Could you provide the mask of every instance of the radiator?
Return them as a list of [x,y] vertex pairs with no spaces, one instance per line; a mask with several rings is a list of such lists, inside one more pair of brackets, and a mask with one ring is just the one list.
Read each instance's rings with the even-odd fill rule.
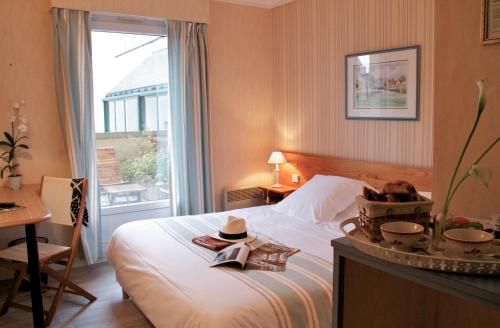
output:
[[266,204],[263,189],[253,186],[236,189],[228,189],[224,190],[223,197],[223,210],[227,211],[230,210],[249,207],[264,205]]

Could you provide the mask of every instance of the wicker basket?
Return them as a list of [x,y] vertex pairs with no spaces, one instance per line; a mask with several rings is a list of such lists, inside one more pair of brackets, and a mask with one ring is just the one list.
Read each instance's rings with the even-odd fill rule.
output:
[[375,243],[383,240],[379,226],[387,222],[400,221],[407,221],[420,224],[425,227],[425,232],[429,233],[430,214],[433,205],[433,201],[421,196],[422,200],[414,202],[404,202],[400,203],[368,201],[362,196],[357,196],[356,200],[359,211],[359,226],[368,239]]

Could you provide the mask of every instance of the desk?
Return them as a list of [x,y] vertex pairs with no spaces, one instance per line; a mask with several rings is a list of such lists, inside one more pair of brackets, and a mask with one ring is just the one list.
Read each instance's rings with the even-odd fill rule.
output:
[[389,262],[370,256],[354,248],[347,237],[331,240],[334,248],[334,291],[333,327],[497,327],[500,319],[500,276],[467,275],[425,270]]
[[0,201],[5,202],[14,202],[18,205],[24,206],[25,208],[8,212],[0,213],[0,229],[25,225],[25,230],[28,255],[28,269],[31,287],[31,295],[33,314],[33,321],[34,327],[44,327],[44,316],[40,282],[40,274],[38,252],[36,232],[36,224],[50,219],[51,215],[36,192],[38,186],[31,185],[25,186],[20,190],[15,191],[5,188],[0,188]]

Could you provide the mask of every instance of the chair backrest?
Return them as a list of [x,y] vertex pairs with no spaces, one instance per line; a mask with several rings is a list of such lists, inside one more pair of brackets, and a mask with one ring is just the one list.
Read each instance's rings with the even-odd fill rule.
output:
[[[43,202],[52,215],[50,223],[64,225],[74,227],[71,245],[73,248],[77,244],[79,237],[82,223],[84,218],[87,189],[87,179],[82,179],[80,184],[72,183],[75,181],[70,178],[62,178],[45,176],[42,178],[41,191],[41,198]],[[80,188],[80,190],[74,190],[74,188]],[[81,195],[79,199],[76,195]]]
[[97,154],[97,162],[99,177],[99,181],[101,185],[111,184],[118,183],[122,183],[123,179],[120,164],[117,158],[115,148],[111,147],[104,148],[99,148],[96,150]]

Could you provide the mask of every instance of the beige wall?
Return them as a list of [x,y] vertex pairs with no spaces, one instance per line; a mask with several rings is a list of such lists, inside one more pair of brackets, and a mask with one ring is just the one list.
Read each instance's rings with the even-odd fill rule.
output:
[[[220,193],[224,186],[253,184],[270,181],[270,168],[265,163],[272,147],[272,58],[271,11],[214,2],[211,6],[213,22],[209,29],[211,70],[210,98],[213,109],[212,116],[213,123],[214,183],[218,197],[217,204],[220,210]],[[57,110],[53,69],[51,4],[85,9],[108,10],[121,13],[170,17],[172,1],[145,0],[140,1],[86,1],[56,0],[18,1],[0,1],[0,77],[0,131],[8,130],[11,113],[9,109],[13,101],[24,99],[26,103],[25,113],[31,124],[29,144],[31,148],[29,157],[20,160],[22,174],[26,183],[38,183],[42,175],[69,176],[70,170]],[[0,249],[5,247],[7,242],[24,234],[23,229],[2,229],[0,233]],[[206,1],[192,0],[191,4],[201,3],[202,7],[188,12],[205,21],[208,8],[202,4]],[[177,1],[179,8],[185,8],[187,1]]]
[[[276,128],[276,144],[279,149],[355,159],[387,162],[431,168],[432,161],[433,133],[433,26],[434,0],[297,0],[292,3],[273,9],[274,63],[274,105]],[[344,54],[400,47],[420,44],[421,48],[420,121],[393,121],[345,120],[344,115]]]
[[[0,78],[0,131],[5,131],[9,129],[12,102],[24,99],[26,103],[23,113],[29,120],[30,126],[28,143],[31,148],[28,156],[23,156],[19,161],[21,165],[20,169],[25,183],[39,183],[42,175],[69,176],[70,172],[68,159],[59,122],[53,74],[52,41],[52,22],[49,10],[50,4],[49,0],[25,1],[10,1],[0,1]],[[0,249],[4,248],[8,241],[24,236],[24,228],[0,229]],[[5,277],[6,272],[0,272],[0,279]]]
[[2,46],[0,53],[0,131],[8,130],[12,113],[10,109],[13,101],[24,99],[26,104],[23,114],[29,119],[30,127],[28,143],[31,147],[30,156],[24,156],[20,161],[21,166],[20,170],[26,183],[39,183],[42,174],[59,175],[65,175],[69,174],[68,162],[58,116],[53,74],[52,41],[52,20],[49,11],[49,1],[0,1],[0,42]]
[[51,0],[52,6],[57,7],[109,13],[116,13],[140,16],[149,17],[167,18],[171,19],[188,21],[203,22],[209,23],[209,0]]
[[213,147],[213,170],[217,209],[220,209],[222,188],[228,187],[251,185],[270,182],[272,169],[266,163],[273,146],[272,59],[272,12],[268,10],[211,1],[211,21],[209,29],[210,81],[210,94]]
[[[477,94],[475,80],[486,76],[495,88],[487,99],[487,107],[479,127],[479,132],[473,140],[470,150],[465,162],[469,164],[476,159],[487,144],[500,135],[500,44],[484,46],[479,44],[480,12],[480,1],[472,0],[438,0],[436,4],[436,29],[435,72],[436,78],[435,87],[434,174],[434,196],[438,204],[442,204],[452,172],[476,114]],[[481,163],[493,170],[493,180],[490,185],[490,190],[486,190],[472,179],[464,184],[456,195],[451,210],[453,214],[487,218],[494,213],[500,213],[500,145]]]

